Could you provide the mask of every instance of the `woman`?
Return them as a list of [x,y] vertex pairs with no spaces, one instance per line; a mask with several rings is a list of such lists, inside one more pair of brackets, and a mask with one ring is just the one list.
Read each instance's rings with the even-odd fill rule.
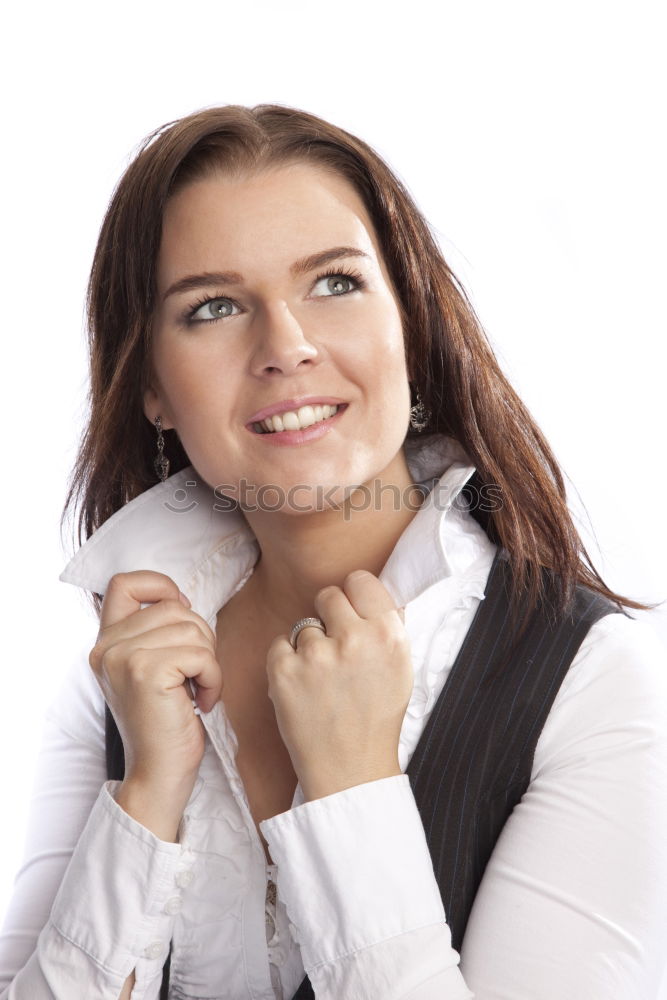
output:
[[645,606],[610,591],[592,568],[568,512],[561,472],[543,436],[504,377],[470,307],[406,190],[366,143],[300,109],[263,105],[200,111],[151,134],[117,186],[102,227],[90,278],[91,412],[66,504],[83,492],[79,525],[87,539],[60,576],[92,593],[100,625],[95,643],[50,713],[26,855],[2,937],[2,998],[98,997],[357,998],[621,998],[657,996],[663,965],[667,864],[661,843],[667,812],[667,696],[661,648],[652,631],[622,610]]

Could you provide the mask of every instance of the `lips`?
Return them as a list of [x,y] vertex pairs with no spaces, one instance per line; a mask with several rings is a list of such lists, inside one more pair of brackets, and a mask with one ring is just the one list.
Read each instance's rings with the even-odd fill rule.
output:
[[246,423],[247,428],[252,429],[252,424],[275,415],[290,411],[297,411],[302,407],[308,405],[326,405],[340,406],[344,405],[347,401],[337,397],[321,396],[310,396],[308,397],[301,397],[283,400],[270,405],[258,411],[251,416]]
[[[292,427],[285,427],[283,419],[287,414],[280,415],[275,415],[271,418],[266,418],[262,421],[253,423],[252,427],[255,432],[260,433],[274,433],[278,432],[283,433],[304,431],[312,426],[329,421],[346,408],[346,404],[342,404],[336,407],[332,405],[321,405],[315,404],[315,406],[308,407],[315,419],[306,422],[304,426]],[[272,426],[268,428],[265,426],[267,422],[273,425],[277,419],[280,423],[279,427]],[[288,411],[293,418],[295,411]],[[318,417],[318,412],[323,415]],[[297,418],[300,423],[302,418]]]
[[271,432],[259,429],[262,424],[256,423],[248,428],[256,439],[271,447],[301,447],[319,440],[325,437],[337,427],[340,420],[344,418],[349,405],[341,403],[331,417],[315,422],[302,429],[292,430],[286,430]]

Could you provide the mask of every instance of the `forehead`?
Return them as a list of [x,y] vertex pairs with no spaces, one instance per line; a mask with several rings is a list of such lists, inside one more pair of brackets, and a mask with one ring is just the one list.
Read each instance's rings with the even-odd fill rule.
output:
[[362,200],[348,181],[332,171],[309,164],[295,163],[239,177],[231,177],[221,173],[190,183],[169,199],[165,208],[158,265],[159,285],[177,278],[186,269],[198,267],[223,267],[242,271],[256,271],[258,267],[285,267],[301,256],[337,245],[355,245],[379,260],[380,252],[373,226]]

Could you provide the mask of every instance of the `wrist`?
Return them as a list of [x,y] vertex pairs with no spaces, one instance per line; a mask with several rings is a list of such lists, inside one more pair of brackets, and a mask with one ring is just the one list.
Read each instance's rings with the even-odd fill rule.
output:
[[161,840],[174,843],[178,843],[178,832],[182,816],[193,789],[196,777],[182,781],[162,781],[154,779],[148,780],[130,775],[123,780],[114,797],[117,804],[130,816]]
[[389,777],[401,775],[405,772],[396,764],[391,766],[365,770],[352,774],[344,775],[340,774],[317,778],[308,779],[300,782],[305,802],[328,796],[355,786]]

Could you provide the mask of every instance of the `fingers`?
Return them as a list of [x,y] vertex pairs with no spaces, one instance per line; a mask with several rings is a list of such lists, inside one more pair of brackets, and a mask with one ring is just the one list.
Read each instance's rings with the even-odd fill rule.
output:
[[296,638],[296,643],[303,642],[307,639],[321,637],[325,634],[318,626],[312,626],[307,626],[301,629]]
[[[218,700],[222,691],[222,675],[217,662],[204,647],[180,646],[170,647],[168,654],[168,663],[172,666],[173,674],[173,688],[183,683],[187,679],[195,680],[198,688],[197,701],[202,711],[209,712]],[[155,659],[155,666],[160,666],[164,669],[165,662],[163,650],[157,650],[154,655]]]
[[168,575],[152,571],[140,570],[114,574],[110,579],[104,598],[100,618],[101,628],[105,628],[139,610],[142,603],[159,601],[169,599],[178,600],[180,591],[175,582]]
[[[336,637],[345,630],[352,627],[357,623],[359,616],[343,591],[338,586],[329,586],[319,591],[315,597],[314,604],[317,615],[325,625],[327,637]],[[304,645],[308,642],[314,642],[324,637],[320,629],[307,627],[298,634],[297,645]]]
[[271,642],[267,650],[266,659],[267,670],[271,669],[275,663],[294,654],[294,650],[289,641],[289,637],[285,634],[278,634]]
[[[122,633],[123,637],[135,635],[175,619],[195,621],[208,640],[215,646],[216,636],[208,624],[200,615],[183,605],[179,599],[180,590],[174,581],[164,574],[151,571],[135,571],[112,576],[105,594],[100,616],[100,627],[97,641],[117,638]],[[141,603],[149,603],[147,607],[142,608]],[[123,623],[120,629],[114,627]]]
[[362,570],[349,574],[344,581],[343,588],[350,602],[360,617],[370,618],[388,611],[396,611],[396,604],[388,591],[376,576],[369,572]]
[[148,685],[153,692],[165,692],[182,685],[188,678],[196,681],[200,689],[199,705],[206,712],[218,699],[222,690],[222,675],[213,652],[194,623],[186,622],[159,628],[140,636],[117,643],[91,665],[104,692],[108,683],[113,691],[122,691],[129,685]]
[[127,638],[164,625],[184,622],[196,625],[205,641],[215,647],[216,641],[216,635],[205,620],[197,613],[186,608],[177,600],[163,600],[145,608],[112,626],[100,630],[100,639],[116,641],[119,636]]
[[[393,599],[380,580],[371,573],[363,570],[351,572],[344,580],[342,588],[333,585],[324,588],[318,592],[314,600],[315,611],[326,627],[326,636],[336,638],[355,626],[359,618],[369,619],[396,612],[404,624],[404,609],[398,609]],[[306,627],[298,634],[297,643],[300,648],[323,639],[325,634],[316,627]]]
[[327,627],[327,633],[332,635],[338,626],[343,626],[357,616],[362,618],[369,619],[397,609],[395,602],[387,590],[377,577],[367,571],[360,570],[350,573],[344,580],[342,589],[337,587],[328,587],[318,593],[315,599],[315,606],[318,614]]
[[171,646],[177,645],[198,646],[212,653],[210,644],[196,622],[189,620],[178,622],[170,622],[163,626],[128,634],[107,645],[107,649],[96,657],[98,663],[105,657],[123,658],[129,651],[137,649],[165,649]]
[[[221,692],[222,680],[216,657],[216,636],[206,621],[194,611],[188,609],[179,599],[180,590],[169,576],[151,571],[136,571],[128,574],[117,574],[111,578],[104,600],[100,618],[101,623],[96,642],[89,655],[89,664],[104,692],[104,672],[110,664],[124,662],[129,655],[137,656],[137,651],[177,645],[204,648],[212,666],[201,678],[198,672],[192,674],[184,665],[179,675],[178,683],[183,683],[186,677],[194,678],[201,687],[209,689],[209,693],[198,696],[200,706],[205,710],[209,701],[213,704]],[[201,650],[194,663],[201,663]],[[190,691],[186,683],[188,694],[195,695],[194,688]],[[140,607],[143,602],[148,602],[146,607]]]

